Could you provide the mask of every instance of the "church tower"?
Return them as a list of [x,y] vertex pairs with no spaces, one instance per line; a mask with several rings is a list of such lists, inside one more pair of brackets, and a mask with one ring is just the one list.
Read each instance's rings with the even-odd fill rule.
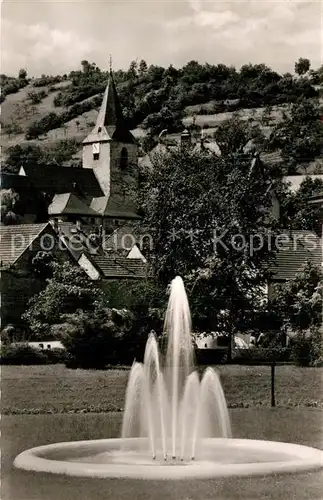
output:
[[134,218],[136,213],[135,197],[138,189],[138,147],[134,137],[126,126],[111,69],[109,79],[94,129],[83,141],[83,168],[89,168],[93,170],[100,184],[104,197],[93,199],[90,207],[101,213],[102,217],[117,217],[117,214],[124,214],[126,218]]

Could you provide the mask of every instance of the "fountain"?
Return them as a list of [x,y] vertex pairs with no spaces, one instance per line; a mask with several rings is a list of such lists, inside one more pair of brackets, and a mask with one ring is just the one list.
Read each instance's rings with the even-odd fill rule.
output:
[[217,373],[210,367],[206,369],[201,379],[194,368],[189,305],[182,280],[178,276],[172,282],[164,329],[167,340],[164,357],[160,352],[158,341],[154,333],[150,334],[146,346],[143,364],[135,362],[131,369],[128,383],[121,438],[59,443],[42,446],[25,451],[16,457],[14,464],[16,468],[77,476],[124,478],[165,479],[206,478],[230,476],[253,476],[280,473],[316,470],[323,466],[323,452],[317,449],[289,443],[232,438],[229,416],[223,390]]

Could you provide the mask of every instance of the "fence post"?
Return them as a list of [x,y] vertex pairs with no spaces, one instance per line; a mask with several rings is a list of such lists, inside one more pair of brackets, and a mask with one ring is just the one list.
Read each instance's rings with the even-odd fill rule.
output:
[[271,366],[271,407],[275,407],[276,406],[275,397],[275,362],[273,359]]

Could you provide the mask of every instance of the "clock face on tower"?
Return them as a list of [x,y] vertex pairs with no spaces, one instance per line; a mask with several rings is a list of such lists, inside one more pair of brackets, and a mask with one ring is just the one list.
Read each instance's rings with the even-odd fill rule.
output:
[[100,144],[98,143],[93,143],[92,146],[92,153],[95,154],[99,154],[100,150]]

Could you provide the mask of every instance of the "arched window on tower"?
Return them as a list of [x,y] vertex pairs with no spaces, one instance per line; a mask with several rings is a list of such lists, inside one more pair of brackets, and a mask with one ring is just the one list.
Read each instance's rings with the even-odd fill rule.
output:
[[121,169],[126,169],[128,165],[128,152],[126,148],[124,146],[121,151],[120,161],[120,165]]

